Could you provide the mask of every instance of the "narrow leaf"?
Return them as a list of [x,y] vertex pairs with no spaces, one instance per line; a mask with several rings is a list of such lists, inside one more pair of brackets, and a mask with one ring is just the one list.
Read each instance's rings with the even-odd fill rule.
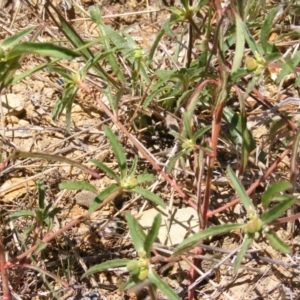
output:
[[212,128],[210,127],[212,126],[206,126],[200,129],[194,134],[193,138],[195,141],[199,138],[205,133]]
[[44,208],[45,192],[45,188],[42,182],[40,181],[37,182],[37,183],[39,198],[39,202],[38,204],[40,209],[43,209]]
[[6,39],[0,43],[0,46],[5,50],[6,50],[10,47],[14,46],[16,44],[25,36],[33,31],[34,27],[30,27],[32,28],[27,28],[23,30],[18,32],[12,36]]
[[119,168],[120,168],[121,179],[125,178],[127,171],[127,166],[126,157],[122,147],[117,138],[110,128],[108,126],[104,126],[104,131],[112,147],[112,148],[117,160]]
[[104,189],[99,195],[97,195],[91,204],[88,211],[89,213],[90,214],[91,214],[96,210],[100,203],[101,203],[112,194],[118,192],[119,188],[117,185],[113,184]]
[[241,201],[245,207],[248,213],[250,210],[255,211],[254,205],[246,193],[245,189],[244,188],[229,165],[228,165],[227,169],[227,173],[231,182],[235,189]]
[[59,189],[76,190],[88,190],[95,193],[96,194],[98,193],[97,189],[91,184],[87,182],[81,181],[83,182],[79,182],[69,181],[68,182],[64,182],[59,184]]
[[243,24],[242,20],[238,14],[234,12],[234,14],[236,25],[236,46],[235,53],[231,70],[231,74],[238,70],[240,68],[244,53],[244,48],[245,40],[243,28]]
[[210,236],[212,236],[240,228],[244,227],[246,225],[242,224],[228,224],[224,225],[220,225],[209,228],[197,233],[190,237],[186,239],[180,244],[177,246],[172,256],[177,256],[182,254],[190,250],[196,246],[197,246],[201,239],[204,239]]
[[10,215],[8,218],[10,221],[21,217],[31,217],[35,218],[36,216],[37,215],[33,212],[28,210],[22,210],[18,211]]
[[138,186],[131,190],[141,195],[147,199],[160,206],[164,208],[166,208],[166,206],[163,200],[158,196],[150,191],[149,191]]
[[266,52],[267,54],[267,49],[269,34],[272,28],[274,18],[279,8],[279,6],[277,6],[268,13],[265,21],[261,29],[260,41],[263,49],[265,54]]
[[265,211],[267,209],[268,205],[275,195],[279,193],[289,189],[292,187],[291,183],[283,181],[279,181],[268,187],[268,188],[263,194],[261,198],[262,205]]
[[277,204],[268,210],[264,212],[261,216],[261,219],[265,225],[271,222],[282,215],[287,209],[291,207],[291,205],[295,203],[297,200],[296,198],[292,197],[289,198]]
[[157,237],[161,224],[161,215],[159,214],[154,218],[152,226],[147,235],[145,240],[144,247],[144,251],[148,254],[146,255],[150,255],[150,251],[153,243]]
[[251,237],[247,234],[246,234],[243,241],[242,245],[236,258],[234,265],[234,272],[237,273],[243,258],[249,246],[252,241],[252,237]]
[[139,184],[146,182],[153,182],[155,180],[155,176],[152,174],[141,174],[137,176],[136,179],[138,180]]
[[46,243],[42,241],[41,240],[38,244],[37,248],[35,249],[34,254],[38,254],[39,253],[44,249],[47,247],[47,243]]
[[191,120],[188,116],[187,113],[184,113],[183,115],[184,129],[186,133],[188,138],[192,140],[193,134],[191,126]]
[[290,253],[291,251],[290,247],[279,238],[272,230],[269,230],[265,232],[266,236],[270,242],[271,245],[277,250],[283,253]]
[[69,49],[49,43],[37,43],[23,42],[13,47],[13,49],[8,53],[7,57],[8,59],[20,56],[27,53],[31,54],[34,53],[38,54],[42,56],[46,56],[63,59],[69,59],[69,60],[78,56],[79,56],[79,54]]
[[125,216],[126,218],[132,240],[134,247],[137,252],[145,250],[144,249],[144,240],[145,236],[143,233],[141,237],[141,232],[143,232],[140,225],[129,212],[126,212]]
[[111,169],[104,164],[97,160],[93,159],[90,161],[92,162],[108,175],[114,179],[117,183],[120,183],[120,179],[116,173]]
[[127,264],[130,260],[124,259],[115,259],[117,260],[112,260],[96,265],[92,267],[86,272],[81,276],[81,280],[82,279],[95,273],[97,273],[106,270],[110,268],[114,268],[126,266]]
[[169,285],[165,282],[150,268],[149,271],[148,275],[148,279],[155,285],[156,285],[158,289],[162,292],[171,300],[180,300],[179,296],[175,293]]

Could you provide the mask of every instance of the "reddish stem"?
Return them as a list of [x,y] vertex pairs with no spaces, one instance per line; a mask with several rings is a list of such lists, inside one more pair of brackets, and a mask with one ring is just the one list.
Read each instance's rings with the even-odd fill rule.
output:
[[5,251],[3,243],[2,235],[0,233],[0,263],[2,282],[3,295],[2,299],[10,300],[11,298],[10,292],[9,289],[8,273],[7,272],[6,266]]

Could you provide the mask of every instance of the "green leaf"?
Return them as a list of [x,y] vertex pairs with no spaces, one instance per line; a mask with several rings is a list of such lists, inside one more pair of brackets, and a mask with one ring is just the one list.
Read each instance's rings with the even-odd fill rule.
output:
[[128,177],[134,177],[137,167],[138,159],[139,158],[135,155],[132,165],[131,170],[129,172]]
[[195,141],[199,138],[205,133],[212,128],[210,127],[212,126],[206,126],[204,127],[199,130],[194,134],[193,138]]
[[101,203],[113,193],[119,190],[119,188],[117,185],[113,184],[104,189],[100,194],[97,195],[97,196],[93,201],[90,206],[88,211],[90,215],[91,214],[95,211],[100,203]]
[[153,182],[155,180],[155,176],[152,174],[141,174],[137,176],[136,179],[137,179],[139,184],[146,182]]
[[59,189],[76,190],[87,190],[95,193],[96,194],[98,193],[97,189],[91,184],[87,182],[81,181],[83,182],[79,182],[69,181],[68,182],[64,182],[59,184]]
[[111,169],[104,164],[97,160],[93,159],[90,161],[92,162],[108,175],[114,179],[117,183],[120,183],[120,179],[118,175]]
[[77,93],[78,89],[75,85],[71,83],[67,85],[62,94],[58,99],[55,104],[52,113],[52,117],[55,122],[59,117],[60,117],[63,112],[64,109],[66,109],[66,122],[67,130],[69,131],[71,123],[71,108],[74,100]]
[[268,205],[272,200],[275,195],[279,193],[289,189],[292,187],[291,183],[283,181],[279,181],[268,187],[268,188],[263,194],[261,198],[262,205],[264,210],[266,210],[268,206]]
[[245,190],[241,183],[238,179],[233,171],[229,165],[227,167],[227,173],[231,182],[235,189],[241,201],[245,207],[247,211],[247,212],[252,211],[252,212],[255,211],[254,205],[253,204],[248,195],[247,195]]
[[166,169],[166,173],[169,174],[174,166],[177,160],[185,154],[187,152],[184,150],[182,150],[176,154],[170,159]]
[[279,238],[272,230],[269,230],[265,232],[266,236],[270,242],[271,245],[277,250],[283,253],[290,253],[291,251],[290,247]]
[[277,6],[269,12],[268,13],[265,21],[261,29],[260,41],[261,43],[262,48],[264,51],[264,53],[267,53],[267,49],[269,34],[272,29],[273,22],[276,14],[278,10],[281,7]]
[[0,47],[1,47],[5,50],[6,50],[11,47],[18,43],[20,39],[21,39],[28,34],[32,32],[35,27],[30,27],[32,28],[27,28],[23,30],[18,32],[12,36],[6,39],[0,43]]
[[164,208],[166,208],[166,206],[163,200],[158,196],[150,191],[149,191],[137,186],[131,190],[141,195],[147,199],[160,206]]
[[234,265],[234,272],[237,273],[243,258],[249,246],[253,239],[253,238],[246,234],[244,238],[244,240],[237,256]]
[[131,236],[134,247],[137,252],[144,251],[144,242],[146,237],[140,225],[129,212],[126,212],[125,217],[126,217],[128,228],[129,226],[130,236]]
[[74,73],[73,73],[70,71],[63,68],[58,67],[54,66],[50,66],[49,69],[50,72],[54,72],[57,73],[62,76],[62,77],[70,82],[74,82]]
[[39,198],[39,200],[38,204],[40,209],[43,209],[44,208],[45,192],[45,188],[42,182],[40,181],[37,182],[37,183]]
[[188,138],[192,140],[193,134],[190,122],[191,122],[191,120],[188,116],[186,112],[185,112],[182,117],[183,117],[184,129],[183,129],[186,133]]
[[35,212],[34,212],[27,210],[22,210],[18,211],[12,214],[8,217],[8,220],[11,221],[18,218],[23,217],[31,217],[35,218],[36,216]]
[[263,55],[262,51],[258,48],[255,41],[252,36],[251,36],[245,23],[243,21],[242,25],[244,36],[246,40],[246,41],[250,48],[253,54],[260,53],[258,54]]
[[149,257],[151,249],[153,243],[156,239],[161,225],[161,216],[159,213],[154,219],[151,228],[148,233],[145,240],[144,246],[144,250]]
[[110,128],[108,126],[104,126],[104,131],[112,147],[114,153],[116,157],[118,165],[120,169],[121,179],[124,179],[126,176],[127,170],[127,166],[126,157],[122,147],[117,138]]
[[38,244],[37,248],[35,249],[34,254],[38,254],[39,253],[44,249],[47,247],[47,243],[46,243],[42,241],[41,240]]
[[[96,6],[91,6],[89,10],[92,19],[97,23],[100,33],[101,36],[105,36],[110,33],[107,29],[108,26],[105,25],[102,19],[99,8]],[[109,64],[112,69],[121,83],[125,84],[126,80],[124,77],[120,67],[116,59],[113,54],[112,54],[108,56],[108,58]],[[104,39],[103,44],[105,51],[107,51],[111,50],[111,47],[110,42],[108,39]]]
[[96,265],[88,269],[88,271],[84,273],[81,277],[81,279],[82,279],[95,273],[97,273],[106,270],[110,268],[115,268],[120,267],[128,265],[126,264],[131,260],[123,259],[117,259],[113,260],[107,261],[106,262]]
[[224,225],[220,225],[209,228],[197,233],[190,237],[186,239],[180,244],[177,246],[172,256],[177,256],[182,254],[192,249],[198,245],[200,241],[201,240],[206,238],[210,236],[212,236],[240,228],[244,227],[246,225],[244,224],[228,224]]
[[149,271],[148,275],[148,279],[162,292],[171,300],[180,300],[179,296],[174,292],[170,286],[166,283],[150,268]]
[[34,53],[38,54],[42,56],[46,56],[63,59],[72,59],[80,55],[69,49],[49,43],[38,43],[24,42],[14,46],[12,50],[11,49],[7,55],[7,59],[12,59],[10,58],[18,57],[25,54],[30,54]]
[[298,200],[294,197],[291,197],[277,204],[268,210],[264,212],[261,216],[261,219],[265,225],[271,222],[282,215],[287,209],[291,207],[291,205],[295,203]]
[[295,176],[298,174],[299,164],[299,153],[300,135],[300,131],[298,131],[294,139],[293,140],[293,146],[291,158],[290,163],[290,174],[291,181],[296,180]]
[[242,20],[238,14],[234,12],[234,14],[236,25],[236,46],[235,53],[233,61],[231,70],[231,74],[238,70],[240,68],[244,53],[244,48],[245,40],[243,28],[243,24]]

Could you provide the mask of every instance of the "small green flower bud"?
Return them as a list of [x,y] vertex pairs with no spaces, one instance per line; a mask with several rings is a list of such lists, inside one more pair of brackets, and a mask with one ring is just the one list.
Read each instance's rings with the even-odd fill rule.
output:
[[138,275],[140,272],[140,265],[138,261],[134,260],[129,262],[128,261],[126,268],[127,266],[127,269],[132,276]]
[[248,55],[245,60],[245,64],[248,71],[255,71],[258,67],[258,65],[257,60],[252,57],[248,57]]

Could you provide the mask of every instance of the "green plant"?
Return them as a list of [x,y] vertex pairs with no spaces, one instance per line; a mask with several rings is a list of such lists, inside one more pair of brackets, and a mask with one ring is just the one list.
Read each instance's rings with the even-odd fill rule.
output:
[[[262,196],[262,205],[265,211],[259,216],[254,206],[249,197],[246,193],[242,185],[230,167],[228,165],[227,172],[230,180],[247,212],[248,222],[245,224],[228,224],[211,227],[196,234],[190,237],[176,247],[173,256],[177,256],[182,254],[197,246],[200,240],[215,235],[237,229],[242,229],[245,234],[244,239],[234,265],[234,271],[237,272],[243,258],[252,240],[263,232],[270,243],[275,249],[288,254],[291,250],[288,245],[283,242],[275,233],[271,228],[272,221],[278,218],[298,200],[294,197],[289,195],[277,195],[287,189],[291,188],[291,184],[286,182],[278,182],[272,185],[266,190]],[[273,201],[278,203],[268,209],[268,205]]]
[[170,288],[168,284],[163,281],[155,271],[155,268],[151,264],[150,260],[151,256],[150,256],[152,245],[157,237],[159,229],[161,225],[161,216],[159,213],[155,218],[151,228],[146,235],[139,223],[133,218],[129,212],[126,213],[126,218],[133,244],[138,256],[138,260],[127,260],[123,259],[111,260],[91,267],[87,272],[83,274],[82,279],[92,274],[106,270],[110,268],[126,266],[130,276],[129,280],[122,286],[122,290],[126,290],[133,287],[137,284],[145,281],[148,279],[151,283],[147,283],[151,291],[151,295],[155,295],[155,287],[160,290],[172,300],[180,299],[174,291]]
[[[138,163],[137,157],[134,158],[131,169],[129,170],[127,165],[126,156],[122,146],[115,135],[109,127],[105,126],[104,131],[109,141],[116,158],[120,171],[120,175],[119,175],[101,162],[93,159],[91,161],[109,176],[115,180],[117,184],[113,184],[104,189],[93,201],[89,208],[89,214],[96,210],[101,203],[106,199],[111,199],[124,192],[125,191],[138,194],[158,205],[165,208],[166,206],[163,200],[155,194],[139,186],[144,183],[153,181],[155,179],[154,175],[146,173],[145,174],[135,175]],[[93,186],[86,182],[66,182],[59,185],[60,189],[82,189],[84,188],[97,193],[97,191]]]
[[189,118],[186,112],[183,115],[184,128],[182,133],[180,134],[176,132],[172,131],[169,133],[179,140],[180,148],[181,146],[181,151],[180,151],[170,159],[167,169],[167,172],[170,172],[177,160],[181,158],[184,159],[184,156],[190,154],[193,150],[197,149],[198,150],[200,149],[204,151],[209,154],[212,154],[212,150],[208,147],[205,145],[200,145],[202,146],[197,145],[197,140],[204,135],[207,131],[211,129],[211,126],[206,126],[202,128],[195,133],[193,133]]
[[[45,206],[45,188],[42,182],[38,180],[37,185],[39,197],[38,200],[38,209],[34,210],[35,211],[29,210],[20,210],[12,214],[8,217],[7,222],[16,220],[17,219],[25,217],[33,218],[35,221],[35,226],[24,229],[23,238],[21,239],[25,242],[30,233],[34,232],[33,244],[35,243],[43,232],[46,227],[46,232],[50,232],[52,228],[53,220],[56,215],[61,212],[62,209],[57,207],[52,209],[52,202]],[[44,247],[46,245],[41,241],[41,247]],[[41,248],[38,249],[41,250]]]
[[[20,64],[25,55],[32,54],[34,53],[43,56],[53,57],[59,59],[71,59],[78,56],[78,54],[71,50],[51,43],[22,42],[20,44],[20,40],[26,36],[34,31],[34,26],[21,31],[8,38],[4,40],[0,43],[0,91],[4,88],[10,85],[27,76],[27,73],[20,75],[16,78],[13,78],[16,71],[21,68]],[[31,38],[33,41],[42,29],[42,27],[36,29]],[[34,73],[32,70],[30,74]]]

